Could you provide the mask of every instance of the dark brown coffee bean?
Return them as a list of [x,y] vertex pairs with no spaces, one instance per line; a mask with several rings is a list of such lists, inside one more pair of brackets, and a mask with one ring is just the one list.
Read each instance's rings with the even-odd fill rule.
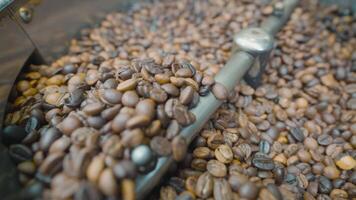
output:
[[95,128],[95,129],[99,129],[105,125],[106,121],[105,119],[100,116],[92,116],[87,118],[87,122],[89,126]]
[[115,105],[115,106],[108,108],[102,111],[100,115],[101,117],[107,120],[111,120],[118,114],[121,107],[121,105]]
[[213,177],[207,172],[206,172],[199,176],[199,177],[196,184],[196,188],[195,191],[198,197],[204,198],[208,198],[213,192],[213,184],[214,186]]
[[217,99],[220,100],[224,101],[225,100],[228,98],[228,92],[224,85],[221,84],[216,82],[213,86],[212,88],[212,92]]
[[194,93],[194,89],[190,86],[188,86],[184,88],[181,92],[179,98],[179,100],[182,104],[187,105],[193,100]]
[[135,91],[126,91],[123,95],[121,101],[124,106],[133,107],[135,107],[139,101],[139,98]]
[[112,129],[113,131],[118,133],[124,130],[127,122],[131,117],[129,114],[119,113],[113,120],[112,125]]
[[291,128],[290,132],[294,139],[295,139],[299,142],[303,142],[305,137],[304,136],[304,135],[302,131],[300,128]]
[[20,143],[28,134],[28,132],[26,132],[25,128],[21,127],[22,126],[13,125],[9,125],[4,128],[2,132],[2,139],[5,144],[11,144]]
[[169,125],[166,132],[166,136],[168,139],[172,139],[179,134],[180,130],[180,126],[178,122],[176,121],[178,120],[172,120]]
[[111,156],[115,158],[121,158],[123,155],[124,147],[121,141],[117,135],[113,135],[109,137],[108,137],[106,141],[104,143],[102,149],[104,153]]
[[175,105],[173,108],[173,116],[177,121],[180,125],[185,126],[189,125],[195,121],[195,117],[194,114],[189,111],[185,106],[179,105]]
[[172,153],[172,149],[171,144],[166,138],[159,136],[154,136],[150,142],[150,146],[152,150],[156,153],[161,156],[167,156],[171,154]]
[[174,160],[177,161],[181,161],[183,160],[185,156],[187,151],[188,145],[183,137],[179,136],[175,136],[172,141],[172,155]]
[[31,149],[24,145],[20,144],[13,144],[15,145],[11,145],[9,149],[9,153],[10,157],[15,163],[19,163],[24,161],[28,161],[32,159],[33,155]]
[[260,153],[256,153],[253,157],[252,162],[254,166],[260,169],[265,170],[270,170],[274,169],[275,165],[272,159],[265,154]]

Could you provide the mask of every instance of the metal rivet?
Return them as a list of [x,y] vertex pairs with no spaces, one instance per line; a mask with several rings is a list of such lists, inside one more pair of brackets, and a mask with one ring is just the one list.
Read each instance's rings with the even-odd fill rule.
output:
[[133,162],[138,166],[143,166],[147,165],[152,161],[154,157],[153,153],[150,148],[146,145],[141,145],[136,147],[135,147],[131,153],[131,157]]
[[33,10],[31,8],[25,7],[21,7],[19,10],[19,15],[21,19],[24,23],[28,23],[31,22],[33,15]]

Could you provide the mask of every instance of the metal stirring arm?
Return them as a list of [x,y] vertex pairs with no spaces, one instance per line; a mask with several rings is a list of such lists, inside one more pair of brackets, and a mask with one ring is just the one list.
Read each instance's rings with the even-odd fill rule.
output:
[[[255,87],[257,86],[266,63],[268,59],[269,54],[273,47],[273,38],[276,34],[283,26],[300,0],[286,0],[282,3],[277,3],[274,8],[274,13],[263,22],[260,28],[249,28],[238,33],[234,38],[235,47],[232,55],[226,64],[215,77],[215,81],[223,84],[231,92],[246,73],[245,81]],[[190,144],[210,117],[223,102],[219,100],[210,92],[207,96],[201,97],[198,105],[190,111],[196,116],[196,121],[192,124],[181,130],[180,135],[186,139],[187,144]],[[159,182],[170,166],[174,161],[171,157],[160,157],[153,171],[145,175],[139,176],[136,180],[136,194],[138,199],[143,199]],[[142,145],[133,149],[132,158],[135,163],[140,165],[147,164],[151,161],[152,153],[147,146]]]

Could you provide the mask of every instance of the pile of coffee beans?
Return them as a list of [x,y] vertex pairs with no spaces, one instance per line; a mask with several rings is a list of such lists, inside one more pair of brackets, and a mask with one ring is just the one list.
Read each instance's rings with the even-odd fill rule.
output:
[[[48,65],[30,66],[19,78],[10,97],[10,101],[2,137],[19,172],[19,179],[23,186],[29,188],[38,183],[44,190],[35,190],[45,199],[135,199],[135,177],[152,169],[158,156],[171,156],[181,163],[175,165],[151,198],[164,200],[183,199],[348,199],[356,198],[356,95],[355,19],[347,13],[340,13],[334,8],[322,9],[308,2],[302,2],[277,38],[277,46],[273,53],[260,87],[256,89],[244,84],[237,86],[233,94],[229,94],[221,84],[215,83],[213,77],[231,56],[232,40],[234,34],[251,25],[258,25],[261,20],[273,13],[273,7],[258,1],[227,1],[223,0],[205,1],[182,0],[147,3],[136,3],[128,12],[108,14],[98,27],[82,30],[80,38],[71,40],[68,54]],[[199,98],[213,91],[216,98],[225,101],[188,149],[186,142],[178,133],[181,129],[195,121],[195,117],[189,110],[199,103]],[[143,144],[149,146],[153,150],[152,163],[136,164],[131,151]]]
[[[219,100],[227,100],[228,93],[222,84],[215,83],[213,77],[224,64],[230,55],[232,44],[232,36],[243,28],[256,23],[262,18],[260,3],[219,1],[196,1],[187,0],[178,2],[172,1],[165,1],[153,3],[137,3],[128,12],[108,14],[98,27],[81,30],[81,38],[71,40],[68,54],[48,65],[29,66],[24,73],[20,75],[11,95],[2,138],[17,166],[20,183],[25,187],[31,187],[38,184],[45,190],[31,190],[41,193],[44,199],[101,199],[107,197],[111,199],[135,199],[135,178],[138,174],[150,171],[155,165],[156,157],[171,155],[177,161],[184,160],[187,149],[186,141],[179,134],[181,129],[195,121],[195,117],[189,110],[198,104],[200,96],[205,96],[210,90]],[[134,158],[132,149],[148,145],[153,153],[150,164]]]
[[356,199],[356,193],[356,89],[356,45],[355,18],[349,15],[341,14],[333,7],[326,8],[314,7],[308,2],[303,2],[302,6],[296,9],[289,22],[277,36],[277,46],[274,51],[260,87],[254,89],[247,85],[242,84],[236,88],[236,96],[221,106],[199,135],[191,146],[184,161],[172,167],[172,171],[152,199],[213,199],[217,200],[250,199],[275,200],[290,199]]

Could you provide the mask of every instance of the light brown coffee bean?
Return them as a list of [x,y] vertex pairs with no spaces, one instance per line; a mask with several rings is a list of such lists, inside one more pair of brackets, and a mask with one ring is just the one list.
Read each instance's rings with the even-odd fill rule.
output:
[[124,179],[121,184],[122,186],[122,193],[123,199],[128,200],[135,200],[136,198],[135,188],[135,184],[133,180],[129,179]]
[[172,152],[172,147],[170,142],[166,138],[159,136],[154,136],[150,142],[150,146],[152,150],[156,153],[161,156],[167,156],[171,154]]
[[113,173],[111,169],[109,168],[107,168],[103,170],[98,181],[98,186],[102,193],[108,196],[115,196],[118,192],[118,184],[117,184]]
[[214,188],[213,192],[214,194],[214,198],[217,200],[232,200],[233,198],[231,188],[229,184],[226,180],[227,179],[221,178],[218,178],[214,179]]
[[208,161],[207,165],[207,169],[209,173],[216,177],[222,177],[226,176],[227,172],[227,168],[226,167],[223,163],[218,161],[219,160],[212,160]]
[[180,93],[179,89],[174,85],[170,83],[168,83],[161,86],[161,88],[169,95],[173,97],[177,97]]
[[137,84],[137,79],[133,78],[126,80],[122,82],[118,85],[116,89],[121,92],[125,92],[126,91],[135,89],[135,88]]
[[175,136],[172,141],[172,155],[174,160],[177,161],[181,161],[183,160],[185,156],[187,151],[188,145],[186,142],[186,140],[182,137],[178,135],[179,136]]
[[70,115],[64,119],[61,123],[57,125],[57,128],[63,133],[67,135],[69,135],[76,129],[82,126],[83,125],[81,121],[76,117],[72,115]]
[[216,82],[213,86],[212,88],[212,92],[215,97],[219,100],[223,100],[221,101],[227,100],[228,96],[228,92],[224,85],[221,84]]
[[233,159],[233,153],[230,147],[226,145],[222,145],[218,146],[215,150],[215,158],[219,161],[223,163],[230,163]]
[[151,120],[154,117],[155,113],[155,102],[153,100],[149,99],[145,99],[140,101],[139,101],[136,106],[136,113],[140,115],[145,115],[149,117]]
[[62,166],[62,162],[64,157],[64,154],[62,153],[53,153],[46,157],[46,158],[39,167],[39,172],[47,176],[52,176],[60,170],[61,170]]
[[199,177],[197,181],[195,191],[198,197],[204,198],[204,199],[209,197],[213,192],[213,184],[214,186],[213,177],[207,172],[206,172],[199,176]]
[[126,124],[126,128],[131,128],[129,129],[135,128],[147,126],[150,122],[150,118],[148,116],[144,115],[135,115],[137,116],[131,117],[131,118],[127,120]]
[[97,183],[99,179],[101,172],[104,170],[105,166],[104,159],[105,159],[104,155],[100,154],[96,156],[91,160],[91,161],[86,171],[86,175],[89,181],[94,182],[92,183]]
[[137,104],[139,100],[139,98],[136,92],[134,91],[126,91],[123,95],[121,101],[124,106],[133,107],[135,107]]
[[82,110],[84,112],[88,115],[96,115],[100,113],[104,108],[104,105],[100,103],[91,103],[93,104],[89,104],[85,106]]

